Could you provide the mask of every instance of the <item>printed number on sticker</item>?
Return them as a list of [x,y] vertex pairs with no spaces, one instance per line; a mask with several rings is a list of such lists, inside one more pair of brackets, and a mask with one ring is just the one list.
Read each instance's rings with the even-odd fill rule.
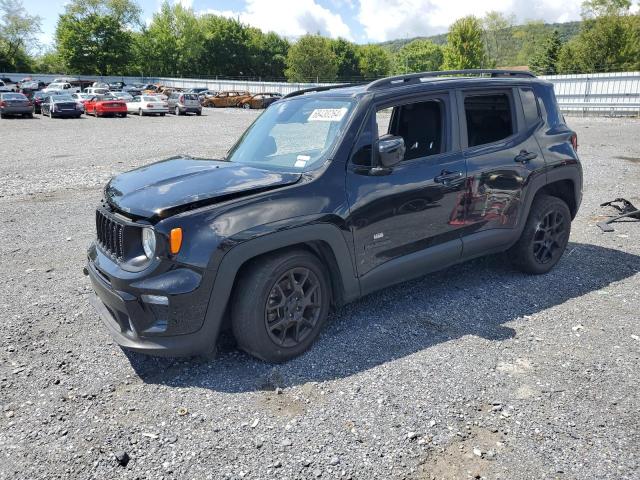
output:
[[308,119],[308,121],[341,121],[348,109],[345,108],[338,109],[315,109],[311,114]]

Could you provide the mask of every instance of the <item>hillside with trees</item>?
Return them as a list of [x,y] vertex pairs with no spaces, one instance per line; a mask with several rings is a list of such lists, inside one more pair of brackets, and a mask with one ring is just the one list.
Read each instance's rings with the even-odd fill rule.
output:
[[482,18],[467,16],[454,21],[447,33],[431,37],[397,40],[380,44],[359,45],[343,39],[332,39],[309,33],[292,41],[273,32],[265,32],[230,18],[195,12],[179,3],[165,1],[149,21],[143,21],[139,5],[133,0],[68,0],[57,22],[54,46],[43,52],[38,52],[36,39],[40,31],[41,19],[25,10],[21,0],[0,0],[0,70],[5,72],[28,71],[46,73],[105,75],[242,78],[260,80],[318,81],[322,82],[363,81],[388,75],[430,70],[527,66],[538,74],[604,72],[640,69],[640,15],[631,13],[631,0],[586,0],[583,4],[583,21],[549,25],[536,20],[517,26],[514,18],[497,12],[489,12]]

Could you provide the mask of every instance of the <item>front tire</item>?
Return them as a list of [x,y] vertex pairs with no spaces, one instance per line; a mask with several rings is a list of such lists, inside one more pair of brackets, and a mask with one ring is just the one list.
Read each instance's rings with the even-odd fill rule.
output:
[[174,112],[174,113],[176,116],[180,116],[181,113],[179,107],[176,106]]
[[259,259],[245,271],[237,282],[231,304],[232,328],[239,347],[254,356],[268,362],[280,363],[291,359],[301,354],[309,348],[318,335],[326,321],[329,309],[331,293],[329,279],[325,268],[316,256],[304,250],[268,255]]
[[571,214],[566,202],[556,197],[545,195],[539,195],[534,200],[521,236],[517,243],[507,253],[514,266],[525,273],[538,274],[547,273],[556,265],[564,253],[569,239],[571,227]]

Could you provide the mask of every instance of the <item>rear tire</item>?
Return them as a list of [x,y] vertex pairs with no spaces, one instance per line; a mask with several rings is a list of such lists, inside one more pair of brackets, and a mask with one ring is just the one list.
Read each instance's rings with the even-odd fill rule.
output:
[[566,202],[556,197],[545,195],[539,195],[534,200],[521,236],[515,245],[508,251],[508,255],[514,266],[525,273],[538,274],[546,273],[552,269],[562,257],[569,239],[571,227],[571,214]]
[[142,109],[141,108],[138,110],[138,114],[140,117],[144,116],[144,113]]
[[301,354],[309,348],[325,324],[329,309],[331,293],[329,279],[325,268],[316,256],[304,250],[297,250],[263,256],[243,272],[236,285],[231,304],[232,330],[240,348],[252,355],[265,361],[280,363],[291,359]]
[[174,113],[176,116],[180,116],[181,114],[179,107],[176,106],[174,112]]

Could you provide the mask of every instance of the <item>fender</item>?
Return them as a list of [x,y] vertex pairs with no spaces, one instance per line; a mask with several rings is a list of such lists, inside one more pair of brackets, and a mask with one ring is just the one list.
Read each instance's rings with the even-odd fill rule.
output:
[[238,271],[248,261],[260,255],[286,247],[309,242],[323,242],[327,244],[333,253],[338,267],[341,291],[345,303],[357,299],[360,295],[360,286],[355,271],[349,245],[338,227],[327,223],[318,223],[274,232],[237,244],[224,254],[217,269],[202,329],[199,334],[207,339],[206,343],[212,347],[215,345]]

